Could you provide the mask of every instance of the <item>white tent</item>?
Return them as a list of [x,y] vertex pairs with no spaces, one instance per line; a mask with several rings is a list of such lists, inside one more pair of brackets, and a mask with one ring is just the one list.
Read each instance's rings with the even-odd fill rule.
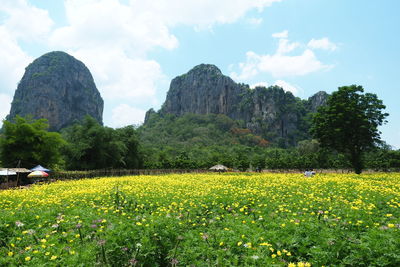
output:
[[217,171],[221,171],[219,172],[223,171],[227,171],[228,169],[226,166],[219,164],[217,165],[216,165],[210,168],[210,170]]
[[1,176],[16,175],[17,173],[11,170],[0,170],[0,176]]

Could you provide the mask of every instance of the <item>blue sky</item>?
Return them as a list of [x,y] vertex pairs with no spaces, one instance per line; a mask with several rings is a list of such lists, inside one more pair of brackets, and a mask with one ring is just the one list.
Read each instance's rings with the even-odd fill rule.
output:
[[49,51],[61,50],[69,53],[86,64],[90,70],[105,101],[104,122],[107,126],[118,127],[143,121],[145,111],[151,108],[158,109],[165,99],[170,80],[176,76],[185,73],[197,64],[206,63],[214,64],[236,81],[251,84],[279,85],[302,98],[306,98],[321,90],[331,92],[344,85],[357,84],[364,86],[365,91],[377,94],[387,107],[389,123],[381,128],[383,140],[400,149],[400,110],[398,102],[400,95],[397,79],[400,75],[400,38],[398,34],[400,1],[392,0],[373,1],[369,0],[227,0],[154,0],[150,1],[130,0],[1,0],[0,13],[0,117],[4,118],[8,114],[13,94],[26,66],[36,58]]

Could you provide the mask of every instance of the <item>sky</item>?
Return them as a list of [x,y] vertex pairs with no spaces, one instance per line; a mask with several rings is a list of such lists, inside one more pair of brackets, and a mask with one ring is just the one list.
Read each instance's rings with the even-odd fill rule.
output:
[[321,90],[331,93],[341,86],[355,84],[363,86],[366,92],[375,93],[384,103],[389,114],[388,123],[381,127],[382,140],[400,150],[400,93],[398,82],[400,75],[400,37],[398,33],[400,25],[400,1],[390,0],[190,0],[0,0],[0,119],[4,119],[9,112],[14,93],[27,65],[40,56],[51,51],[65,51],[81,61],[88,67],[105,102],[103,117],[105,126],[118,127],[133,124],[138,125],[143,122],[145,113],[150,108],[159,109],[164,101],[172,78],[187,72],[200,63],[214,64],[226,75],[238,82],[254,85],[278,85],[304,100]]

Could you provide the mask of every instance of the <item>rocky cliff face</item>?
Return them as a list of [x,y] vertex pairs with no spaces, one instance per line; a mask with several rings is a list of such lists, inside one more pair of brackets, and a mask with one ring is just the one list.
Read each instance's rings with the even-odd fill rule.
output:
[[[251,90],[248,85],[235,83],[231,78],[224,76],[216,66],[212,65],[201,64],[195,67],[186,74],[177,77],[172,80],[167,96],[166,100],[159,113],[161,114],[172,114],[180,116],[186,113],[205,114],[223,114],[233,119],[243,121],[246,127],[250,129],[254,132],[273,142],[280,142],[284,145],[293,145],[298,141],[309,137],[308,129],[308,125],[305,121],[306,114],[310,112],[315,112],[317,108],[325,103],[328,95],[324,92],[320,92],[306,100],[302,100],[294,96],[291,92],[286,92],[281,88],[277,86],[272,86],[268,88],[262,87],[257,87]],[[155,111],[151,109],[146,115],[145,123]]]
[[205,114],[224,114],[234,118],[239,116],[236,106],[240,101],[240,95],[243,91],[243,88],[237,84],[229,77],[222,75],[221,71],[214,65],[202,64],[195,67],[186,74],[177,77],[172,80],[167,96],[166,100],[162,108],[162,113],[174,114],[178,116],[186,113]]
[[17,115],[23,116],[32,115],[34,119],[45,118],[48,120],[51,131],[57,131],[72,124],[75,120],[81,120],[85,115],[89,115],[96,119],[99,123],[102,123],[103,101],[97,89],[92,76],[87,67],[80,61],[71,56],[66,53],[57,51],[48,53],[36,59],[27,67],[14,95],[10,113],[6,120],[11,120]]
[[319,92],[315,94],[308,99],[308,109],[312,112],[316,112],[319,107],[323,105],[325,105],[329,95],[324,91],[319,91]]

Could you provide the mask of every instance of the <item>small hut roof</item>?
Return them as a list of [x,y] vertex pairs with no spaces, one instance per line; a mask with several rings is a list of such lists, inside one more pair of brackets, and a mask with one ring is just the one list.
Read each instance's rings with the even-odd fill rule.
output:
[[16,175],[17,173],[13,171],[9,170],[0,170],[0,176]]
[[8,171],[12,171],[18,173],[28,173],[32,172],[28,169],[24,168],[0,168],[1,171],[8,170]]
[[222,170],[225,171],[229,169],[225,166],[220,164],[219,164],[217,165],[216,165],[210,168],[210,170],[215,170],[220,171]]

